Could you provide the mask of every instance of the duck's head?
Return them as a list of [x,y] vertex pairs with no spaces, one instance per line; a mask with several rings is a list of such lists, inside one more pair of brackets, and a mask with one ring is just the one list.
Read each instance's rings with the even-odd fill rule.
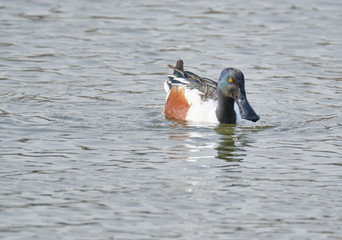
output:
[[225,68],[221,73],[218,83],[218,90],[222,96],[222,97],[227,98],[232,98],[236,102],[239,107],[241,118],[255,122],[259,120],[260,118],[255,112],[249,103],[246,96],[245,87],[245,82],[243,73],[239,70],[235,68]]

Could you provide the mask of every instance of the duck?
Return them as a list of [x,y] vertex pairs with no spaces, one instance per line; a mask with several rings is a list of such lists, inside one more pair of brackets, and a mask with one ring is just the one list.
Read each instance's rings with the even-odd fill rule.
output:
[[178,120],[194,122],[206,122],[224,124],[235,124],[237,121],[248,120],[256,123],[260,118],[249,103],[247,99],[245,88],[245,80],[244,75],[239,69],[231,67],[223,69],[217,82],[211,79],[200,76],[192,72],[184,70],[184,64],[183,60],[178,60],[175,66],[167,64],[173,70],[173,74],[168,75],[168,79],[164,82],[164,88],[166,92],[166,100],[164,110],[164,116]]

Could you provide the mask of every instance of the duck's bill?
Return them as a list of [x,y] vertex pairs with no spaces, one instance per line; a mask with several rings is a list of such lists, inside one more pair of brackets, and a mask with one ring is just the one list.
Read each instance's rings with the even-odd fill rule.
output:
[[255,112],[249,103],[247,99],[245,91],[241,91],[240,89],[238,96],[236,98],[235,96],[235,101],[239,107],[241,118],[251,121],[255,122],[259,120],[260,118]]

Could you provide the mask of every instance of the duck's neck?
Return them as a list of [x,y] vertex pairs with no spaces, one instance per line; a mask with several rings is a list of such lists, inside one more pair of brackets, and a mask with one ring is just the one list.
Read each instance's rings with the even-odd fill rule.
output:
[[234,108],[234,100],[233,98],[225,97],[220,93],[218,93],[218,106],[216,110],[216,115],[219,122],[223,124],[229,124],[236,123],[236,114]]

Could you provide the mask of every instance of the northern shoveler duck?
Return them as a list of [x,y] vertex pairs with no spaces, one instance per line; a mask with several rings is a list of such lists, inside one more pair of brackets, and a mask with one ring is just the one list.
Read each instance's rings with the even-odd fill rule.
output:
[[256,122],[261,118],[255,112],[247,100],[244,84],[244,76],[242,72],[235,68],[225,68],[221,73],[218,82],[210,79],[201,77],[191,72],[184,70],[183,64],[183,60],[178,60],[175,66],[167,65],[174,70],[173,75],[168,75],[168,80],[165,80],[164,87],[167,94],[164,112],[167,116],[180,120],[203,122],[211,122],[227,124],[236,123],[237,120],[244,119]]

